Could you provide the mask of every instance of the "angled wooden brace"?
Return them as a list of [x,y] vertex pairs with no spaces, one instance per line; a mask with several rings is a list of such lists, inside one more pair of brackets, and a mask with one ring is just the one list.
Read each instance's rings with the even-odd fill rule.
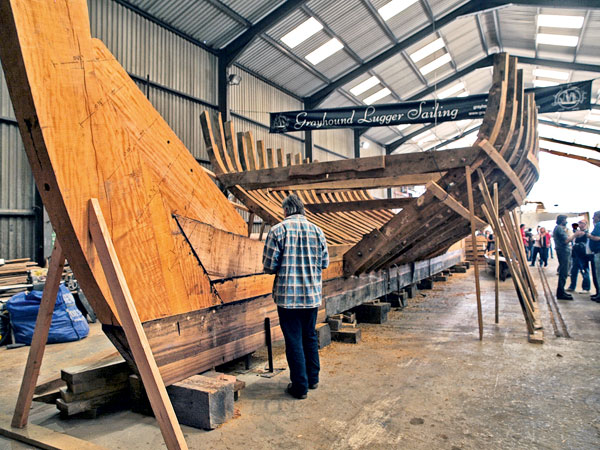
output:
[[[426,184],[426,189],[430,191],[438,200],[469,221],[471,216],[469,210],[462,205],[459,201],[442,188],[435,182],[432,181]],[[477,229],[482,229],[486,227],[487,223],[476,216],[474,216],[475,225]]]

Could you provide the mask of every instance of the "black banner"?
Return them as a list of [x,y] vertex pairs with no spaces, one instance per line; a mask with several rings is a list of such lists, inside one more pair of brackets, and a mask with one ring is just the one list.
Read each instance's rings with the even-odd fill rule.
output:
[[[432,100],[363,106],[270,113],[270,132],[274,133],[326,129],[389,126],[404,124],[433,123],[483,118],[487,107],[488,94],[479,94],[470,96],[439,100]],[[540,113],[568,111],[590,109],[592,80],[581,82],[571,83],[550,87],[530,89],[526,90],[535,92],[536,101]]]

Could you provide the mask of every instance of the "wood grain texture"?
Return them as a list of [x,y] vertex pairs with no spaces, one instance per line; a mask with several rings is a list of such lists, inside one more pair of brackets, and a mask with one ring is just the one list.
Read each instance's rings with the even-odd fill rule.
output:
[[116,314],[113,302],[87,231],[87,200],[97,197],[103,210],[136,305],[143,321],[199,309],[219,302],[212,292],[208,278],[191,256],[172,216],[175,212],[204,222],[230,232],[241,234],[245,228],[245,222],[197,163],[189,152],[102,43],[91,38],[86,1],[30,1],[26,2],[3,0],[0,4],[0,54],[17,120],[36,182],[57,235],[78,279],[100,320],[104,323],[114,323]]

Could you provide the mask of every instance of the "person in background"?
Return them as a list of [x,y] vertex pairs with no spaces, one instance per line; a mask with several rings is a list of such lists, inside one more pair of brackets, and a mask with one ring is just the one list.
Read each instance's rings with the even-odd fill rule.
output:
[[493,233],[489,232],[487,232],[486,251],[486,252],[490,252],[490,251],[495,249],[495,239]]
[[532,228],[529,228],[525,233],[527,241],[526,247],[527,249],[528,260],[532,261],[531,260],[533,251],[534,241],[534,236],[532,230]]
[[289,366],[291,383],[287,385],[286,393],[297,399],[306,399],[308,390],[318,388],[320,365],[316,327],[317,313],[322,301],[322,270],[329,266],[329,258],[327,244],[323,231],[316,225],[308,221],[304,214],[304,205],[298,196],[292,194],[284,199],[282,203],[285,217],[282,222],[272,227],[266,239],[263,254],[263,265],[266,273],[276,274],[273,287],[273,297],[277,307],[281,329],[284,336],[287,362]]
[[526,251],[526,254],[527,260],[530,260],[529,247],[528,239],[527,238],[524,224],[520,224],[520,232],[524,247]]
[[556,295],[557,299],[562,300],[573,300],[573,297],[565,291],[565,285],[569,270],[570,256],[571,250],[568,244],[576,238],[582,236],[584,233],[580,231],[569,236],[567,228],[567,216],[563,215],[558,215],[556,221],[556,226],[553,231],[553,236],[557,257],[559,262],[558,275],[558,281]]
[[547,266],[548,254],[548,248],[550,244],[550,235],[546,231],[545,227],[540,227],[539,232],[534,238],[534,244],[531,261],[531,266],[534,267],[538,254],[540,258],[540,266]]
[[600,291],[598,285],[600,282],[600,210],[594,213],[593,217],[593,221],[594,227],[592,232],[587,234],[589,241],[589,247],[593,255],[593,268],[595,275],[596,282],[595,284],[596,290],[596,294],[590,298],[595,301],[600,303]]
[[[566,291],[571,292],[575,291],[579,273],[581,272],[583,280],[582,281],[582,287],[583,293],[589,293],[591,288],[589,271],[590,263],[593,258],[593,255],[588,255],[586,251],[589,249],[588,245],[588,236],[587,238],[588,225],[586,220],[580,220],[577,228],[586,234],[582,236],[575,238],[573,242],[572,253],[572,264],[570,274],[570,284]],[[576,231],[576,226],[572,228]]]

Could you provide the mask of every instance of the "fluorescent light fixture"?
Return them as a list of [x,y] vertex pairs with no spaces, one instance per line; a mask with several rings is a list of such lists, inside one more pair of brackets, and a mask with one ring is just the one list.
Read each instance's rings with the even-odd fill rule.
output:
[[364,103],[368,105],[369,105],[391,94],[391,90],[387,88],[383,88],[365,99],[364,98]]
[[391,18],[395,16],[406,9],[413,4],[417,2],[417,0],[393,0],[388,3],[382,7],[378,9],[378,11],[382,18],[386,21]]
[[362,82],[354,87],[350,89],[350,91],[353,95],[357,96],[367,91],[367,90],[380,83],[380,80],[375,76],[373,76],[368,79]]
[[557,15],[539,14],[538,17],[538,27],[542,26],[546,27],[561,28],[578,29],[582,28],[584,21],[584,16],[571,16]]
[[537,79],[533,81],[534,87],[547,87],[554,86],[558,85],[558,83],[553,81],[545,80],[541,80]]
[[558,46],[572,47],[576,47],[579,40],[579,36],[573,36],[552,34],[544,33],[538,33],[536,39],[536,44],[542,44]]
[[441,37],[415,52],[410,55],[411,58],[415,63],[425,58],[445,46],[444,41]]
[[333,38],[306,56],[306,59],[314,65],[315,65],[332,55],[343,48],[343,44],[337,39]]
[[401,125],[397,125],[396,128],[400,131],[401,131],[411,126],[411,124],[399,124]]
[[281,41],[285,43],[288,47],[293,48],[303,42],[322,29],[323,29],[323,25],[312,17],[307,20],[282,37]]
[[465,89],[465,84],[461,82],[441,92],[437,95],[439,99],[443,99],[451,96]]
[[456,96],[460,98],[464,97],[467,97],[469,94],[469,92],[467,91],[464,92]]
[[426,75],[431,72],[437,69],[447,63],[451,61],[451,57],[449,53],[446,53],[433,61],[420,68],[421,74]]
[[565,81],[569,78],[569,72],[552,70],[542,69],[534,69],[532,74],[536,77],[548,78],[560,80]]

